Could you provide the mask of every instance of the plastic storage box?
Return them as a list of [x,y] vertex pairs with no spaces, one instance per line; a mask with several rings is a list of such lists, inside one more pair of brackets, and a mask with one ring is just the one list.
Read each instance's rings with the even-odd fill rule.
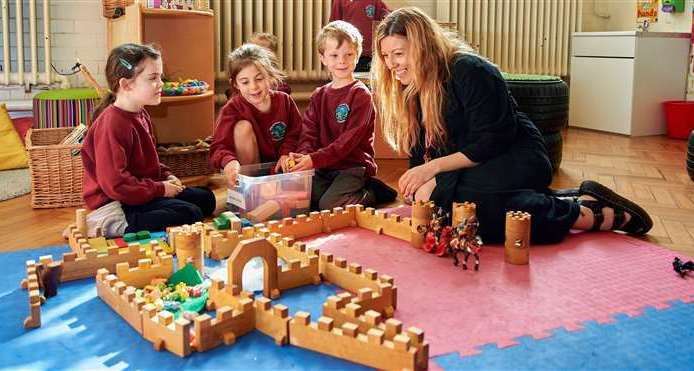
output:
[[237,189],[228,189],[227,206],[230,211],[237,213],[255,223],[267,220],[295,216],[309,211],[310,207],[312,178],[315,170],[301,171],[289,173],[272,174],[276,163],[264,163],[241,166],[237,179]]

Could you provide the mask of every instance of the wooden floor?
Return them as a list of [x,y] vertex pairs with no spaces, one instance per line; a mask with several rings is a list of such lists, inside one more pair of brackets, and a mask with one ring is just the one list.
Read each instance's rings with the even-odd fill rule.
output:
[[[689,178],[685,169],[686,141],[674,140],[659,136],[635,138],[571,128],[566,132],[562,165],[553,182],[554,188],[576,187],[583,179],[594,179],[612,188],[642,205],[654,219],[654,227],[646,239],[676,251],[694,255],[694,183]],[[74,219],[74,209],[53,209],[31,210],[29,195],[0,203],[0,252],[41,246],[62,244],[61,231]],[[397,184],[397,179],[408,166],[405,160],[380,160],[379,177],[393,186]]]

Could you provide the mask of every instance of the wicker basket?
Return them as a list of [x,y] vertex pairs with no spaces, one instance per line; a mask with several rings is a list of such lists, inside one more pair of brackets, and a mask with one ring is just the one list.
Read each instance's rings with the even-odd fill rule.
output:
[[185,151],[161,151],[157,153],[161,162],[170,168],[173,174],[180,178],[185,177],[197,176],[210,174],[214,172],[214,169],[209,166],[209,149],[204,148]]
[[32,196],[31,203],[33,208],[49,208],[83,206],[82,191],[83,168],[80,154],[72,155],[73,151],[81,149],[81,144],[65,145],[57,144],[71,132],[74,128],[52,128],[50,129],[30,129],[27,134],[26,141],[32,185]]
[[120,17],[120,16],[124,15],[125,9],[127,6],[133,4],[135,0],[102,0],[103,13],[102,11],[103,17],[111,19]]

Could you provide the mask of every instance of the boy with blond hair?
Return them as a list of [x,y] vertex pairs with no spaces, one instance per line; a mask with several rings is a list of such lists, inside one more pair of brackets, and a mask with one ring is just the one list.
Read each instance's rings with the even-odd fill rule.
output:
[[313,179],[311,204],[313,209],[321,210],[358,203],[369,206],[379,202],[392,201],[396,195],[395,191],[373,177],[376,173],[377,167],[374,158],[374,126],[375,112],[371,93],[365,85],[354,78],[354,70],[362,48],[362,36],[353,25],[343,21],[334,21],[325,26],[318,34],[316,40],[320,60],[333,77],[331,82],[316,89],[311,97],[309,105],[304,115],[302,132],[296,154],[290,154],[296,162],[293,171],[316,169]]

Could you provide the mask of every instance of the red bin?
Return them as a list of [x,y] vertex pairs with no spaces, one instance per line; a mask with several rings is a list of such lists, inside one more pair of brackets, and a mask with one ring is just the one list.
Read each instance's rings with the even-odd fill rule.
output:
[[680,139],[686,139],[690,133],[694,128],[694,101],[667,101],[662,103],[665,114],[667,130],[667,136],[671,138]]

